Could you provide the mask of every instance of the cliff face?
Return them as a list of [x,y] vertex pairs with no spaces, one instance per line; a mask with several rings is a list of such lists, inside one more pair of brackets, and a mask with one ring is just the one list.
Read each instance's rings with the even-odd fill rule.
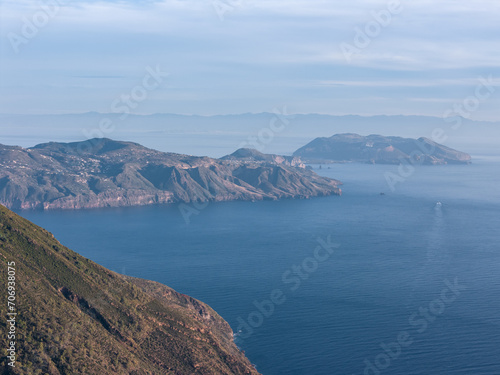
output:
[[[299,159],[255,153],[253,157],[237,154],[227,158],[217,159],[159,152],[134,143],[113,141],[108,139],[94,139],[84,142],[42,144],[29,149],[0,145],[0,203],[10,208],[23,209],[37,208],[50,209],[56,208],[70,209],[143,205],[161,203],[275,199],[284,198],[302,198],[335,194],[340,194],[340,182],[319,176],[305,169]],[[292,181],[289,186],[284,181]]]
[[[10,368],[4,351],[0,360],[0,373],[23,374],[43,373],[52,375],[75,374],[95,375],[112,374],[169,374],[182,375],[259,374],[234,344],[232,329],[213,309],[203,303],[155,282],[123,276],[110,271],[64,247],[48,232],[13,213],[0,205],[0,258],[3,265],[0,269],[1,280],[7,280],[7,261],[15,268],[16,356],[16,368]],[[7,287],[1,289],[0,322],[3,333],[12,324],[7,322]]]
[[293,155],[300,157],[309,162],[357,162],[387,164],[399,164],[406,162],[417,163],[427,165],[452,164],[468,164],[471,160],[471,155],[446,147],[426,138],[413,139],[397,137],[387,137],[378,135],[362,136],[355,134],[338,134],[328,138],[318,138],[296,151]]

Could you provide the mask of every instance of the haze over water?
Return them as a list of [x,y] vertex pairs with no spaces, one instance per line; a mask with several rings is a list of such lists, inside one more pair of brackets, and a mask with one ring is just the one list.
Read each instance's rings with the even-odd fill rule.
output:
[[[315,171],[344,182],[343,196],[272,202],[234,202],[210,204],[186,223],[177,206],[164,206],[76,211],[20,212],[23,216],[48,229],[66,246],[114,271],[161,282],[209,304],[237,330],[240,323],[258,310],[253,301],[269,300],[272,290],[280,290],[286,300],[248,336],[243,328],[238,343],[263,375],[320,375],[377,373],[367,369],[367,363],[374,364],[377,358],[386,368],[379,368],[380,374],[451,374],[498,375],[500,371],[500,299],[500,232],[499,160],[495,158],[475,158],[473,165],[420,167],[391,191],[383,174],[389,171],[397,173],[397,166],[337,164]],[[319,238],[326,238],[340,245],[327,260],[322,261],[298,283],[287,282],[294,268],[313,256]],[[386,364],[383,360],[384,348],[397,340],[401,332],[406,332],[412,342]],[[453,300],[449,284],[460,285]],[[438,312],[424,317],[423,310]],[[443,300],[443,289],[449,299]]]

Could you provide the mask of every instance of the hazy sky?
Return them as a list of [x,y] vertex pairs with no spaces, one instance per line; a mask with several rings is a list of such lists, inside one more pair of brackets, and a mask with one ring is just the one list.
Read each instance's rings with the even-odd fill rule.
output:
[[[287,106],[289,112],[343,114],[421,114],[441,116],[445,111],[475,93],[479,76],[492,77],[497,90],[470,115],[474,119],[499,120],[500,92],[500,0],[439,0],[397,1],[360,0],[338,1],[304,0],[226,0],[108,1],[46,1],[3,0],[1,4],[1,81],[0,85],[1,113],[67,113],[92,111],[112,112],[125,102],[122,95],[134,95],[127,105],[131,112],[146,113],[220,114],[271,111],[277,107]],[[150,69],[162,71],[155,81]]]

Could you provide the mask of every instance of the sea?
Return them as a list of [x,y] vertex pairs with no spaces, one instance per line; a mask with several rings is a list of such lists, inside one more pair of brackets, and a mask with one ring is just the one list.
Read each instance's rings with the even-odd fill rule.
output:
[[406,375],[500,375],[500,158],[476,155],[471,165],[421,166],[399,166],[352,164],[312,165],[316,173],[343,181],[343,195],[297,200],[211,203],[207,205],[167,205],[70,211],[20,211],[21,215],[52,232],[63,244],[109,269],[128,275],[158,281],[209,304],[232,326],[237,344],[263,375]]

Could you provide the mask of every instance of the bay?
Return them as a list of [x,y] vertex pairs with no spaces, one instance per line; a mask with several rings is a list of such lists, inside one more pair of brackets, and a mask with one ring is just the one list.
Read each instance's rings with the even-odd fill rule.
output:
[[[344,181],[343,195],[305,200],[212,203],[205,207],[191,207],[188,221],[177,205],[70,211],[20,211],[21,215],[52,232],[64,245],[116,272],[157,281],[208,303],[230,323],[237,335],[237,343],[264,375],[399,374],[500,374],[500,248],[500,159],[476,156],[473,164],[399,169],[395,166],[348,164],[313,166],[318,173]],[[330,251],[317,252],[319,244],[329,241],[339,245]],[[406,347],[393,345],[406,332]],[[279,303],[269,304],[273,293],[280,296]]]

